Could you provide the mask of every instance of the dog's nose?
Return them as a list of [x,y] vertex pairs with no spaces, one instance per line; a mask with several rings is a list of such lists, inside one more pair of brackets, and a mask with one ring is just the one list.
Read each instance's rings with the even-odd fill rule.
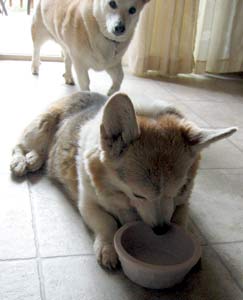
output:
[[119,22],[114,28],[114,34],[118,36],[123,34],[125,31],[125,27],[123,23],[121,22]]
[[153,232],[157,235],[162,235],[168,232],[168,231],[170,227],[170,225],[166,223],[162,224],[164,225],[158,225],[154,227],[153,228]]

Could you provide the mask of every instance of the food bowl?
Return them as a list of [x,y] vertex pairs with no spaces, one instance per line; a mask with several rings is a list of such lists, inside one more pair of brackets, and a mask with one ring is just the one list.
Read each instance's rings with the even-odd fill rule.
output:
[[158,289],[168,288],[182,281],[185,276],[199,260],[201,256],[201,248],[199,242],[183,229],[177,225],[171,224],[166,232],[166,233],[159,235],[155,234],[151,227],[142,222],[133,222],[125,225],[118,230],[114,238],[114,244],[124,272],[131,280],[137,284],[147,288]]

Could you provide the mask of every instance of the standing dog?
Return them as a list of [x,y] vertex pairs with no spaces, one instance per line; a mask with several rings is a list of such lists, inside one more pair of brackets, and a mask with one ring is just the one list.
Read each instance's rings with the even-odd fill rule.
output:
[[95,93],[83,92],[64,98],[53,104],[50,108],[27,127],[13,152],[13,159],[11,165],[12,172],[19,176],[38,170],[46,161],[48,175],[58,181],[64,186],[70,197],[76,204],[85,222],[95,235],[94,249],[98,260],[103,266],[110,268],[117,265],[117,256],[113,246],[113,237],[118,227],[117,220],[121,224],[138,219],[142,220],[152,227],[161,226],[172,221],[185,227],[188,210],[188,203],[199,162],[200,151],[212,143],[229,136],[235,132],[237,128],[230,128],[219,130],[204,130],[189,122],[175,109],[162,103],[141,105],[135,111],[132,103],[126,94],[116,93],[107,101],[106,97]]
[[88,70],[91,68],[98,71],[105,70],[110,76],[113,83],[108,93],[110,95],[119,89],[124,76],[121,64],[121,60],[130,42],[141,11],[144,6],[149,0],[116,0],[112,1],[108,0],[40,0],[33,18],[32,27],[32,36],[34,48],[32,60],[32,74],[39,74],[40,47],[47,39],[53,39],[62,47],[65,61],[65,72],[64,77],[67,84],[74,84],[71,69],[73,64],[76,72],[79,85],[82,90],[89,90],[89,81]]

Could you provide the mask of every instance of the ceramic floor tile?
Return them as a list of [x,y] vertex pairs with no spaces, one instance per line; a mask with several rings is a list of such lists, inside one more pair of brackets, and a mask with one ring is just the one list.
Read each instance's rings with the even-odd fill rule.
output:
[[243,169],[233,170],[200,170],[196,179],[196,183],[191,197],[190,206],[190,211],[193,221],[196,223],[206,240],[211,243],[218,242],[224,242],[241,241],[243,236],[243,225],[242,221],[243,211],[243,190],[242,186],[243,178]]
[[241,287],[243,291],[243,241],[240,243],[234,243],[226,244],[214,245],[214,248],[220,256],[224,263],[230,271],[232,275]]
[[180,285],[171,289],[162,291],[145,289],[134,284],[124,276],[121,271],[113,272],[108,272],[102,269],[96,262],[94,256],[73,257],[64,258],[46,259],[42,261],[46,300],[68,300],[72,299],[113,300],[113,299],[120,300],[169,300],[173,299],[188,300],[238,300],[242,299],[242,294],[240,290],[234,282],[229,274],[212,250],[206,247],[203,251],[202,266],[202,270],[191,272]]
[[32,218],[30,204],[29,193],[26,181],[20,182],[16,182],[12,180],[9,173],[0,173],[1,188],[0,207],[0,259],[26,258],[30,257],[34,257],[36,253],[33,230],[32,229]]
[[206,122],[200,117],[195,113],[192,111],[191,111],[189,107],[182,103],[176,103],[175,106],[177,108],[183,113],[188,120],[194,123],[198,126],[202,128],[208,128],[209,126],[207,122]]
[[243,151],[243,127],[241,128],[239,128],[237,133],[235,134],[231,137],[230,138],[231,142],[239,149],[242,151]]
[[39,282],[37,268],[35,260],[26,260],[24,261],[14,261],[0,262],[0,300],[41,300]]
[[74,208],[61,190],[48,179],[38,174],[37,174],[30,177],[30,181],[31,199],[34,211],[40,255],[43,256],[50,256],[67,255],[92,253],[92,238],[85,226],[78,211]]
[[234,145],[229,141],[227,140],[222,140],[214,143],[207,148],[202,151],[202,157],[200,165],[200,168],[204,169],[225,168],[242,168],[243,166],[243,153]]
[[236,103],[232,102],[226,103],[216,103],[208,101],[200,102],[192,101],[185,103],[189,108],[205,121],[212,127],[229,127],[234,126],[239,127],[243,127],[243,117],[242,119],[243,111],[243,107],[242,103],[238,102]]

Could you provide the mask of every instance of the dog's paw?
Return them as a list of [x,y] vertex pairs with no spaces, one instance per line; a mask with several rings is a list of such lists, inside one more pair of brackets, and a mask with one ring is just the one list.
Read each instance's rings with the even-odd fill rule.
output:
[[38,153],[36,151],[32,150],[33,151],[28,152],[25,157],[26,159],[27,166],[28,170],[33,172],[39,169],[42,165],[42,160]]
[[72,75],[64,73],[63,76],[65,80],[65,83],[69,85],[75,85],[75,83],[73,79]]
[[118,263],[118,257],[113,245],[111,244],[105,243],[101,241],[96,239],[94,245],[94,249],[98,263],[102,266],[110,270],[114,269],[117,267]]
[[25,175],[27,171],[27,165],[25,157],[26,156],[20,155],[16,156],[13,156],[12,163],[11,161],[10,168],[11,170],[14,175],[19,177]]
[[34,63],[32,63],[31,70],[32,74],[35,75],[39,75],[39,63],[38,65]]

